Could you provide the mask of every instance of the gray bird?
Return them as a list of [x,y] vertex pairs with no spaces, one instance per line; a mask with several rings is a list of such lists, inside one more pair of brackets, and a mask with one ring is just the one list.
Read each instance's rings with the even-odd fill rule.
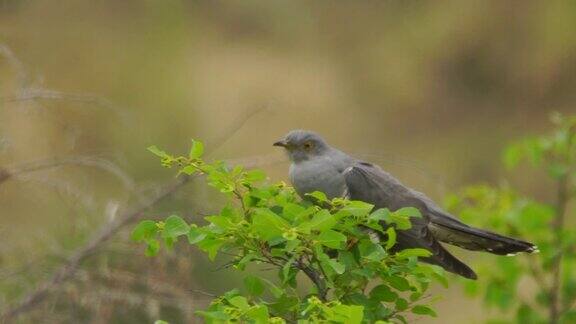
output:
[[422,261],[441,266],[448,271],[470,279],[476,279],[477,275],[472,269],[448,252],[439,242],[443,242],[473,251],[484,251],[499,255],[512,255],[519,252],[533,253],[538,251],[536,246],[530,243],[466,225],[453,216],[444,211],[425,195],[406,186],[390,174],[373,164],[356,159],[329,145],[315,132],[300,130],[292,130],[283,139],[272,144],[285,148],[291,162],[289,173],[290,180],[300,196],[316,191],[324,192],[329,198],[344,197],[354,200],[359,200],[373,204],[377,208],[387,208],[393,211],[403,207],[416,207],[422,213],[422,218],[412,218],[412,229],[397,232],[396,250],[411,248],[425,248],[433,254],[429,257],[421,259]]

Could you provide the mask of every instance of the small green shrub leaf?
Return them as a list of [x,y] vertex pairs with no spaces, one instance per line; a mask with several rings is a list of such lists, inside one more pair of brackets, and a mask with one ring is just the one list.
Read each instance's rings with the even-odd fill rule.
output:
[[437,317],[437,316],[436,312],[429,307],[424,305],[417,305],[412,308],[412,313],[420,315],[428,315],[433,317]]
[[136,226],[132,232],[131,237],[132,240],[139,242],[147,240],[153,237],[153,235],[157,233],[158,229],[155,222],[151,220],[146,220],[142,221]]
[[244,280],[244,284],[246,288],[251,296],[260,296],[264,291],[265,287],[263,281],[259,278],[255,276],[251,275],[248,275]]
[[162,234],[164,238],[176,238],[182,235],[188,234],[190,230],[190,226],[181,218],[175,215],[170,215],[165,221],[164,230],[163,228]]
[[197,159],[201,157],[203,155],[204,151],[204,147],[203,143],[198,141],[192,140],[192,145],[189,154],[189,158],[192,159]]

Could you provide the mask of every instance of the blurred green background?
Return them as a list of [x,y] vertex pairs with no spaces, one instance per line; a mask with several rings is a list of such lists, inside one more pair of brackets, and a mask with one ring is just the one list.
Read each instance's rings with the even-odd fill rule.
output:
[[[121,179],[108,171],[84,165],[64,165],[16,175],[0,183],[0,311],[22,297],[61,265],[64,259],[110,219],[175,177],[144,149],[153,143],[173,152],[185,152],[192,137],[209,143],[222,143],[221,137],[232,133],[211,156],[221,159],[241,158],[259,164],[274,181],[287,179],[287,161],[270,144],[293,128],[313,129],[343,150],[379,164],[410,185],[438,200],[466,184],[510,181],[528,194],[549,201],[552,196],[540,174],[516,173],[517,177],[505,178],[500,156],[504,145],[520,137],[545,131],[550,111],[576,113],[576,1],[238,1],[158,1],[0,0],[0,168],[10,170],[55,158],[86,157],[110,161],[125,173]],[[194,322],[193,311],[211,299],[198,291],[220,293],[240,281],[185,245],[152,260],[143,256],[142,246],[129,241],[129,226],[83,263],[74,279],[50,292],[48,298],[18,319],[24,323],[40,320],[58,323],[145,323],[160,318],[176,323]],[[201,185],[192,184],[144,216],[162,218],[172,212],[197,220],[219,206]],[[457,285],[435,291],[444,297],[436,303],[441,323],[481,322],[487,315],[478,301],[465,299]],[[455,252],[476,268],[497,257],[478,258],[478,254]]]

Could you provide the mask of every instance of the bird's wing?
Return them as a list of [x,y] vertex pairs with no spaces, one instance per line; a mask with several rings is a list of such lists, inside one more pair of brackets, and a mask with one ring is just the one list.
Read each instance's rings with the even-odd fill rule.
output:
[[430,214],[428,204],[433,203],[425,196],[406,187],[396,179],[376,166],[365,162],[358,162],[344,171],[347,197],[354,200],[360,200],[373,204],[379,208],[387,208],[394,210],[404,207],[414,207],[420,210],[422,218],[412,218],[412,228],[404,231],[398,231],[397,244],[397,249],[416,248],[423,248],[429,250],[432,254],[429,258],[423,258],[423,261],[442,266],[447,270],[471,279],[476,279],[476,275],[473,270],[449,253],[438,241],[429,227],[431,223],[431,217],[436,217]]

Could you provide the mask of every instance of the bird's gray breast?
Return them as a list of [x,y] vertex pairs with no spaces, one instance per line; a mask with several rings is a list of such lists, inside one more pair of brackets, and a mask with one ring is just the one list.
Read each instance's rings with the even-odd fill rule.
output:
[[303,197],[306,193],[310,193],[316,191],[320,191],[326,194],[329,198],[342,197],[346,189],[345,179],[342,173],[344,169],[344,166],[335,165],[331,160],[322,158],[313,159],[294,163],[290,166],[290,179],[298,194]]

